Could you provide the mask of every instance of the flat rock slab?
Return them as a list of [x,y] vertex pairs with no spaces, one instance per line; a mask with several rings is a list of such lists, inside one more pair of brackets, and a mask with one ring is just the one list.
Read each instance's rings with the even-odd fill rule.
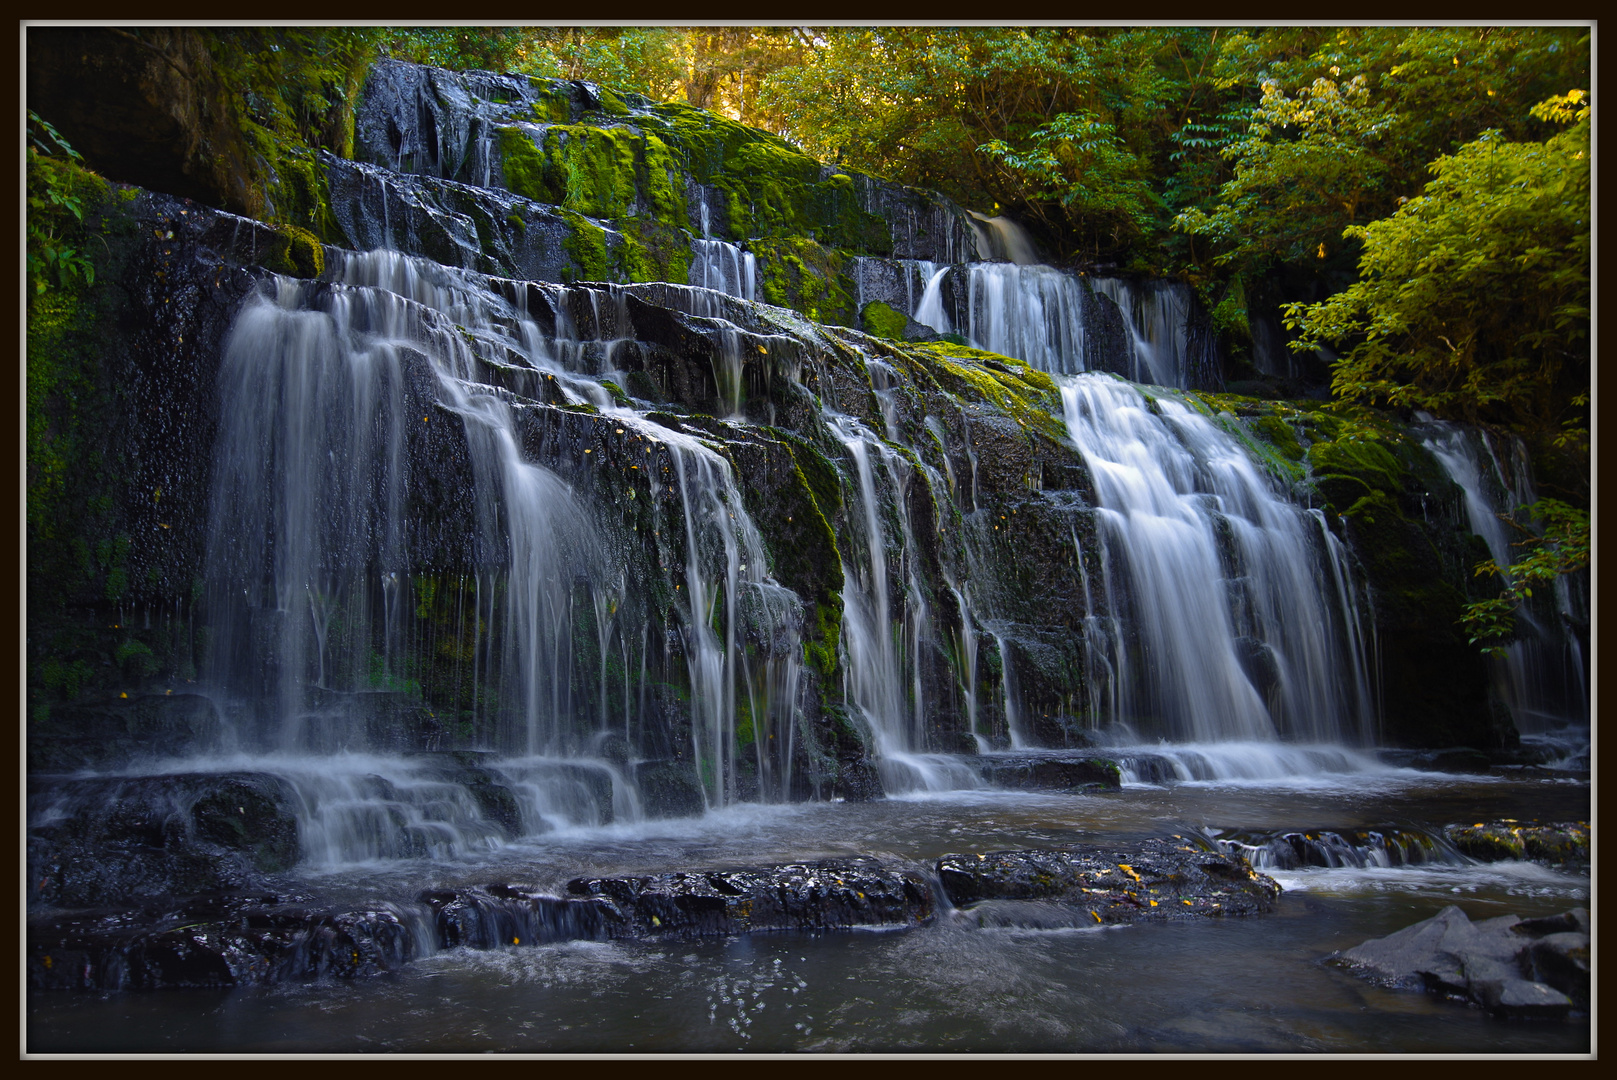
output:
[[1337,954],[1333,959],[1374,980],[1400,988],[1418,989],[1467,1000],[1498,1014],[1527,1018],[1559,1019],[1589,1000],[1589,917],[1586,909],[1575,909],[1561,916],[1528,920],[1506,915],[1473,923],[1458,906],[1449,906],[1432,918]]
[[[971,855],[948,855],[937,861],[938,876],[946,895],[955,906],[968,909],[985,901],[1050,901],[1086,911],[1094,923],[1119,923],[1203,916],[1246,915],[1272,912],[1281,889],[1273,879],[1254,871],[1243,857],[1215,852],[1193,838],[1172,837],[1125,845],[1097,845],[1058,850],[1013,851]],[[996,910],[995,920],[1003,916],[1003,905]]]

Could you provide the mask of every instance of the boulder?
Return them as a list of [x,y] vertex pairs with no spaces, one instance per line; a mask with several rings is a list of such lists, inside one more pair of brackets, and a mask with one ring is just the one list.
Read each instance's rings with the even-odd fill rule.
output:
[[1497,821],[1447,825],[1443,835],[1462,853],[1477,860],[1489,862],[1511,859],[1528,861],[1575,872],[1588,872],[1590,864],[1589,828],[1587,822],[1566,822],[1546,823],[1501,819]]
[[1017,789],[1081,792],[1119,789],[1121,785],[1121,770],[1117,762],[1089,755],[1044,754],[984,755],[973,762],[983,779],[996,786]]
[[[1557,920],[1522,920],[1511,914],[1473,923],[1459,907],[1450,905],[1435,916],[1383,938],[1374,939],[1335,955],[1335,960],[1365,976],[1395,987],[1414,988],[1467,1000],[1499,1015],[1526,1018],[1557,1019],[1566,1017],[1576,1003],[1559,985],[1587,995],[1587,932],[1557,931],[1557,927],[1580,924],[1575,911]],[[1588,926],[1585,911],[1581,925]]]

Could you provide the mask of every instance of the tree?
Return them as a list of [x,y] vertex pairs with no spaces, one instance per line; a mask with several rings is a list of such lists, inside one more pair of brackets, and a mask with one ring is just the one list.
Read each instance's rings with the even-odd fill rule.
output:
[[1574,121],[1570,129],[1544,142],[1510,142],[1494,131],[1431,163],[1432,182],[1390,216],[1343,232],[1363,244],[1358,282],[1317,305],[1290,305],[1286,325],[1301,332],[1299,346],[1310,348],[1329,343],[1344,349],[1336,364],[1332,390],[1342,397],[1413,407],[1472,423],[1489,421],[1520,429],[1557,429],[1562,444],[1585,441],[1589,381],[1590,259],[1590,122],[1586,94],[1575,91],[1534,108],[1539,117]]

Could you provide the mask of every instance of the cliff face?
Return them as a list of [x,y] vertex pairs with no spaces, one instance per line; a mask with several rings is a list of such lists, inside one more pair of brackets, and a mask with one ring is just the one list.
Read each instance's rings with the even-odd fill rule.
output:
[[[1486,668],[1453,629],[1478,555],[1454,486],[1411,427],[1385,417],[1231,397],[1117,389],[1135,441],[1181,447],[1184,460],[1153,459],[1174,501],[1154,513],[1194,524],[1208,571],[1176,585],[1126,549],[1130,514],[1075,441],[1090,416],[1067,378],[944,340],[900,342],[851,328],[882,269],[976,257],[971,220],[943,199],[821,166],[774,139],[687,108],[620,97],[591,86],[383,64],[373,71],[356,121],[355,161],[324,155],[315,208],[299,226],[232,216],[220,191],[173,180],[169,195],[102,183],[84,224],[97,282],[35,298],[29,314],[30,764],[45,770],[214,745],[305,750],[486,748],[624,763],[645,801],[675,812],[742,798],[866,797],[916,783],[924,755],[1009,745],[1079,746],[1121,720],[1145,736],[1191,737],[1203,714],[1164,677],[1180,664],[1152,620],[1182,621],[1205,587],[1225,643],[1211,665],[1231,704],[1273,737],[1499,745],[1514,731],[1489,701]],[[1116,295],[1084,284],[1086,368],[1134,345]],[[1256,536],[1300,559],[1297,588],[1269,580]],[[1321,614],[1305,627],[1275,597],[1307,591]],[[1224,460],[1268,478],[1219,487]]]

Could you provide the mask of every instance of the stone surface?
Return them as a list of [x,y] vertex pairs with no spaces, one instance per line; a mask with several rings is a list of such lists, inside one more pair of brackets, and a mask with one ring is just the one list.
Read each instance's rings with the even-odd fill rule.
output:
[[298,858],[298,828],[289,790],[281,779],[260,773],[194,773],[144,777],[113,777],[58,781],[31,792],[28,862],[30,902],[62,907],[87,907],[248,887],[267,874],[288,870]]
[[440,948],[495,949],[569,940],[688,939],[761,933],[908,929],[932,923],[941,914],[964,926],[1074,926],[1271,912],[1280,887],[1237,859],[1173,836],[1129,845],[946,856],[930,866],[861,857],[745,868],[574,878],[560,896],[508,883],[426,890],[411,898],[344,911],[320,906],[306,896],[227,890],[180,900],[35,917],[28,926],[26,963],[30,988],[114,990],[228,986],[373,976]]
[[1334,959],[1368,977],[1399,988],[1418,988],[1467,1000],[1500,1015],[1524,1018],[1556,1019],[1566,1017],[1577,1002],[1566,991],[1581,993],[1584,1004],[1588,1001],[1587,933],[1558,931],[1562,925],[1587,925],[1587,912],[1580,909],[1558,919],[1522,920],[1511,914],[1473,923],[1459,907],[1451,905],[1431,918],[1392,934],[1337,953]]
[[1117,762],[1100,757],[1065,754],[1034,753],[984,755],[971,762],[983,779],[996,786],[1004,788],[1082,792],[1119,789],[1121,785],[1121,772]]
[[1511,859],[1532,861],[1559,869],[1587,872],[1590,866],[1590,838],[1588,822],[1565,822],[1545,823],[1512,819],[1501,819],[1497,821],[1447,825],[1444,830],[1445,837],[1460,851],[1473,858],[1488,862]]
[[968,909],[979,902],[1045,900],[1086,911],[1095,924],[1163,920],[1192,916],[1265,914],[1272,911],[1281,888],[1273,879],[1255,872],[1244,858],[1224,855],[1188,838],[1170,837],[1128,845],[1086,846],[1062,850],[1017,851],[943,856],[936,865],[944,892],[955,906]]

